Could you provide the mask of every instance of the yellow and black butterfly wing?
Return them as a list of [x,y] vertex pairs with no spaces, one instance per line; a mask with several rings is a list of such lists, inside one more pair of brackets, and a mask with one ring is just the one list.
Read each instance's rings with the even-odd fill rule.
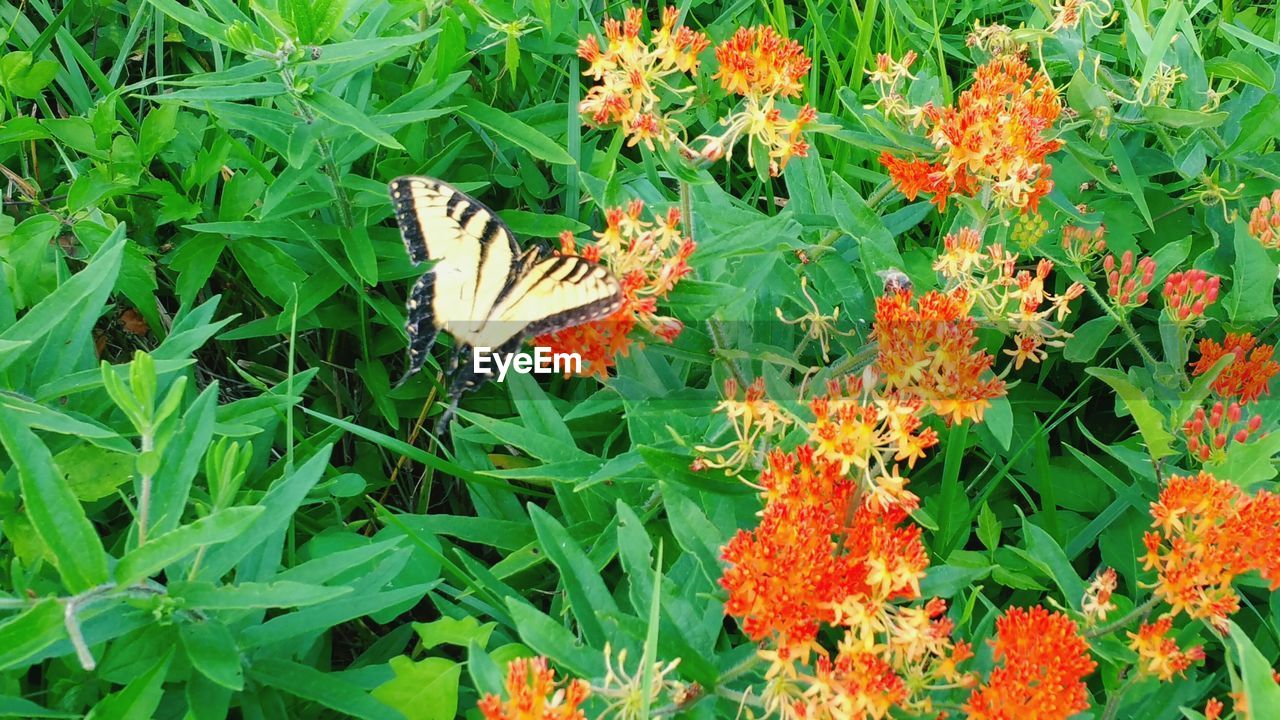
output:
[[410,365],[406,377],[421,368],[439,330],[445,330],[459,338],[478,322],[482,322],[510,282],[521,257],[513,234],[495,213],[478,201],[444,182],[427,177],[407,176],[394,179],[389,186],[397,220],[408,255],[415,264],[433,260],[433,266],[415,285],[409,297],[407,330],[410,341]]
[[502,347],[512,341],[555,331],[607,317],[617,311],[622,305],[622,290],[616,278],[603,266],[577,256],[561,255],[542,258],[528,266],[504,291],[477,333],[472,344],[478,347]]

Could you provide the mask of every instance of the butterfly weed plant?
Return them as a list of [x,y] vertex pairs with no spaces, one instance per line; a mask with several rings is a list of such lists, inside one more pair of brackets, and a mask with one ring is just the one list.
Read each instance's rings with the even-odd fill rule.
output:
[[[498,2],[29,1],[0,7],[0,621],[0,716],[27,718],[811,718],[1260,719],[1280,714],[1280,516],[1275,293],[1280,242],[1280,33],[1274,4],[1223,2],[683,2],[668,6],[569,0]],[[430,430],[450,401],[449,331],[403,384],[412,288],[426,270],[463,267],[447,248],[417,267],[406,254],[386,184],[406,175],[436,178],[487,207],[530,259],[571,255],[617,282],[616,311],[527,339],[585,359],[580,374],[511,375],[463,395],[447,438]]]

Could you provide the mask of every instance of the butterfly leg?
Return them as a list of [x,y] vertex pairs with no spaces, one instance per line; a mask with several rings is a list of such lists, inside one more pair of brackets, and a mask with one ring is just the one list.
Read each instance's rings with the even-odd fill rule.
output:
[[438,334],[434,322],[433,301],[435,272],[427,272],[417,282],[412,289],[407,303],[408,311],[408,319],[406,329],[409,338],[408,353],[409,360],[406,372],[396,384],[397,388],[423,367]]

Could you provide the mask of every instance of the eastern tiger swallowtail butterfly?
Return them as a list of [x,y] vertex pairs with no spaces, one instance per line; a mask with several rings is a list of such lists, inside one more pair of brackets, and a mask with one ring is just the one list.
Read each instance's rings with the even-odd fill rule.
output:
[[394,179],[388,186],[408,256],[415,265],[428,261],[434,263],[414,285],[408,299],[409,363],[403,380],[422,368],[440,330],[450,333],[456,341],[449,407],[436,426],[446,428],[462,393],[485,382],[490,376],[473,368],[472,353],[479,347],[501,356],[517,352],[525,339],[607,317],[622,307],[620,283],[607,268],[578,256],[553,254],[538,245],[522,253],[511,230],[496,214],[480,202],[444,182],[426,177],[407,176]]

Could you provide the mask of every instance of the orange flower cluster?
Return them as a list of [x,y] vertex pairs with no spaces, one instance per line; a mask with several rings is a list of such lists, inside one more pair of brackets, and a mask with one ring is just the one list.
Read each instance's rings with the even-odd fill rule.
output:
[[610,317],[537,337],[534,343],[557,352],[576,352],[585,360],[584,374],[606,377],[618,354],[626,354],[632,341],[631,333],[637,326],[668,342],[674,340],[684,327],[678,319],[659,315],[657,305],[690,270],[688,260],[696,244],[682,234],[680,212],[673,208],[656,221],[644,220],[644,203],[636,199],[625,208],[617,207],[606,210],[606,230],[596,234],[596,244],[579,247],[574,237],[568,232],[561,235],[562,253],[577,254],[607,266],[621,282],[624,299],[622,307]]
[[767,159],[770,173],[776,176],[792,157],[807,157],[809,146],[803,134],[805,128],[817,119],[817,111],[807,103],[788,120],[775,100],[798,96],[804,88],[802,80],[812,62],[799,44],[782,37],[770,26],[762,25],[752,28],[739,28],[733,36],[718,46],[715,52],[721,67],[713,77],[728,92],[745,97],[745,108],[719,122],[727,129],[718,136],[702,136],[703,147],[698,156],[705,160],[714,162],[730,152],[739,138],[745,134],[748,139],[748,164],[755,168],[757,152]]
[[560,687],[555,679],[555,671],[548,666],[547,658],[539,656],[535,658],[517,658],[509,663],[505,683],[507,699],[504,703],[498,696],[487,694],[479,701],[478,708],[486,720],[585,720],[586,716],[579,707],[591,693],[587,681],[575,679]]
[[1036,606],[1029,609],[1013,608],[996,621],[996,638],[993,643],[995,660],[1003,660],[1003,665],[993,670],[987,683],[973,692],[965,708],[971,720],[1063,720],[1089,707],[1088,692],[1083,680],[1097,666],[1089,654],[1089,646],[1072,620],[1065,615]]
[[913,511],[918,505],[918,497],[905,489],[906,479],[899,475],[899,463],[904,462],[911,468],[939,440],[933,428],[923,428],[919,415],[924,401],[912,394],[896,392],[878,394],[869,392],[859,377],[849,376],[843,388],[834,380],[828,385],[828,395],[814,398],[810,405],[816,419],[807,427],[815,452],[824,459],[836,465],[842,475],[854,471],[869,504],[882,509],[897,504]]
[[678,88],[671,84],[672,76],[696,72],[699,63],[698,55],[711,44],[706,36],[685,26],[675,26],[680,12],[673,6],[663,10],[661,27],[646,41],[640,38],[643,21],[642,11],[637,8],[628,8],[623,21],[613,18],[605,20],[606,47],[602,50],[596,37],[592,35],[580,40],[578,55],[590,65],[582,72],[597,81],[580,103],[579,111],[589,122],[598,126],[616,124],[630,137],[629,146],[643,141],[651,150],[657,144],[669,147],[677,138],[678,124],[661,110],[661,91],[684,95],[692,88]]
[[803,89],[802,79],[811,68],[811,61],[798,42],[781,37],[771,26],[762,25],[752,28],[739,28],[734,35],[716,48],[715,55],[721,67],[711,78],[719,81],[725,91],[748,97],[780,96],[785,98],[798,96]]
[[1086,267],[1091,263],[1094,257],[1104,252],[1106,248],[1105,235],[1105,226],[1100,225],[1092,231],[1074,225],[1065,225],[1062,230],[1062,246],[1069,260],[1077,266]]
[[1265,247],[1269,249],[1280,249],[1280,190],[1276,190],[1269,197],[1265,196],[1260,200],[1259,205],[1252,210],[1248,227],[1249,233]]
[[1048,355],[1044,347],[1061,347],[1072,334],[1058,326],[1070,312],[1069,303],[1084,293],[1084,286],[1074,282],[1064,293],[1057,295],[1046,291],[1045,282],[1053,268],[1053,261],[1041,258],[1034,272],[1017,269],[1018,254],[1007,253],[1001,244],[993,244],[983,252],[981,234],[967,227],[944,238],[945,251],[935,261],[934,267],[951,285],[965,291],[971,309],[978,308],[977,320],[1013,337],[1015,348],[1004,350],[1017,370],[1028,360],[1038,363]]
[[910,292],[892,292],[877,298],[872,340],[878,343],[878,358],[875,366],[888,389],[916,395],[951,424],[969,418],[979,422],[990,400],[1005,394],[1004,382],[987,374],[994,360],[987,352],[977,349],[976,321],[967,313],[972,302],[966,289],[958,288],[947,293],[932,291],[918,298]]
[[[744,633],[771,648],[760,653],[771,661],[770,684],[763,694],[768,709],[788,717],[883,717],[891,705],[921,711],[928,710],[930,685],[967,682],[957,665],[972,655],[967,644],[951,642],[952,623],[945,615],[945,603],[936,599],[919,608],[893,604],[920,598],[919,583],[928,564],[919,526],[905,523],[908,511],[901,505],[881,506],[860,500],[856,483],[812,447],[805,444],[792,453],[773,450],[759,482],[765,505],[759,525],[751,531],[740,531],[723,549],[722,556],[728,564],[720,583],[729,592],[725,612],[741,619]],[[818,633],[823,626],[843,629],[844,637],[834,654],[818,644]]]
[[1150,256],[1139,259],[1135,268],[1133,252],[1126,249],[1117,268],[1115,255],[1107,255],[1102,265],[1108,281],[1108,294],[1119,311],[1123,312],[1144,305],[1149,297],[1149,291],[1154,282],[1156,263]]
[[1083,597],[1081,610],[1089,624],[1105,621],[1108,614],[1116,609],[1116,605],[1112,600],[1112,596],[1117,587],[1118,580],[1116,571],[1112,568],[1108,568],[1096,575],[1086,589]]
[[1159,573],[1153,594],[1170,605],[1169,617],[1184,611],[1192,619],[1204,619],[1225,633],[1227,617],[1239,608],[1239,599],[1231,585],[1236,576],[1255,569],[1276,588],[1280,586],[1280,496],[1266,491],[1251,496],[1232,483],[1202,472],[1194,476],[1173,476],[1151,507],[1154,530],[1144,534],[1144,566]]
[[953,195],[976,196],[983,185],[989,185],[997,206],[1037,212],[1039,200],[1053,188],[1047,155],[1059,149],[1061,142],[1046,136],[1063,110],[1057,91],[1045,73],[1032,70],[1019,56],[1004,53],[976,69],[973,84],[961,94],[956,105],[939,109],[931,104],[920,107],[920,119],[939,155],[931,159],[900,159],[886,151],[880,158],[897,188],[912,201],[920,193],[929,193],[940,211],[945,209],[947,199]]
[[1219,293],[1221,278],[1196,268],[1182,272],[1171,273],[1166,280],[1162,293],[1166,304],[1166,310],[1173,321],[1180,325],[1187,325],[1201,319],[1209,306],[1216,302]]
[[1263,395],[1270,393],[1269,382],[1280,370],[1280,363],[1273,360],[1274,346],[1258,343],[1251,333],[1236,334],[1229,332],[1221,343],[1207,338],[1199,340],[1200,359],[1192,365],[1192,374],[1196,377],[1207,372],[1227,353],[1233,354],[1234,358],[1222,371],[1210,386],[1220,396],[1225,399],[1235,398],[1246,404],[1256,401]]
[[1236,401],[1225,407],[1222,401],[1216,401],[1208,414],[1203,407],[1198,407],[1191,419],[1187,420],[1182,427],[1190,456],[1202,463],[1212,462],[1220,463],[1224,460],[1227,447],[1232,443],[1239,444],[1247,442],[1260,430],[1263,418],[1256,414],[1244,422],[1242,407]]
[[745,390],[744,399],[738,399],[739,391],[738,383],[732,377],[724,382],[724,398],[713,410],[726,415],[734,431],[734,439],[719,447],[697,446],[696,450],[704,455],[700,466],[724,469],[726,475],[734,475],[742,471],[756,456],[757,448],[782,433],[791,422],[791,418],[782,412],[781,408],[765,395],[764,378],[758,378]]
[[1138,654],[1138,666],[1139,672],[1151,675],[1162,681],[1172,680],[1175,675],[1181,675],[1195,662],[1201,661],[1206,657],[1202,646],[1197,646],[1185,651],[1180,648],[1175,640],[1167,636],[1172,627],[1172,617],[1162,617],[1154,623],[1142,623],[1137,633],[1126,633],[1130,639],[1129,647]]

